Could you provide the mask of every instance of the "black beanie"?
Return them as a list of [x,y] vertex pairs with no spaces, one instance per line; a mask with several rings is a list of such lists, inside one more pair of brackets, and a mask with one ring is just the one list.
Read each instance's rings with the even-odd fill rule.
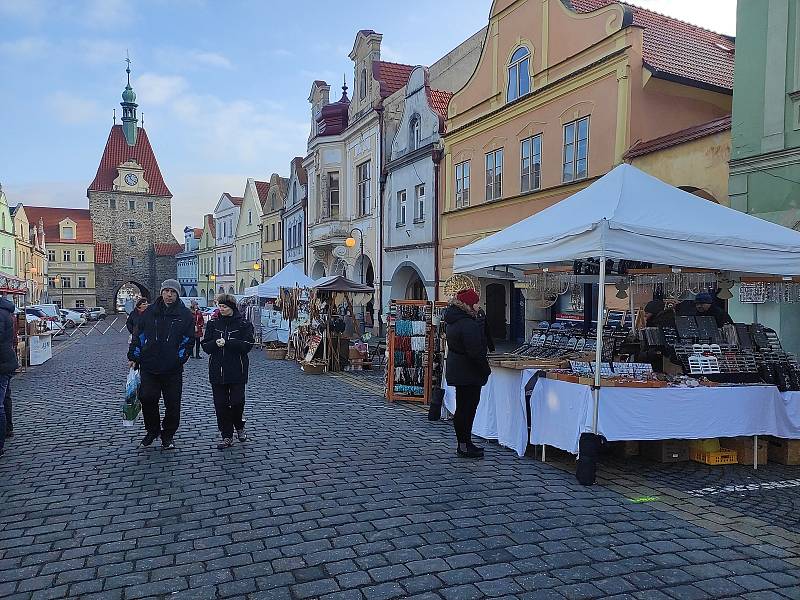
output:
[[652,300],[645,305],[644,312],[646,313],[655,315],[661,312],[665,309],[665,304],[663,300]]

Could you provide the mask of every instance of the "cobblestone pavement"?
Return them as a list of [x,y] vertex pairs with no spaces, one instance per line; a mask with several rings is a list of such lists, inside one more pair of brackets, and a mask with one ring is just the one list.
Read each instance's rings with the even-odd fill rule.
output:
[[[304,376],[294,364],[254,357],[246,412],[251,439],[225,452],[215,450],[216,434],[205,361],[191,360],[186,371],[182,423],[173,452],[135,448],[143,432],[120,427],[119,406],[126,372],[123,335],[92,336],[62,348],[54,359],[14,380],[16,434],[0,462],[0,597],[113,599],[152,598],[352,599],[605,598],[800,598],[800,567],[791,532],[754,526],[734,511],[651,482],[636,473],[607,468],[601,485],[583,489],[560,465],[524,458],[490,443],[485,461],[457,460],[449,423],[429,423],[423,411],[399,404],[389,405],[351,377]],[[634,503],[629,498],[645,492],[662,496],[657,503]]]

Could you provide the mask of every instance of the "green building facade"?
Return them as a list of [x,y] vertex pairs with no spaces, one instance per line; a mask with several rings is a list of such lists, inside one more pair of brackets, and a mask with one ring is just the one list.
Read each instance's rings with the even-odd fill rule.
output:
[[14,224],[6,197],[0,185],[0,271],[6,274],[14,275],[16,270],[16,240],[14,228]]
[[[737,4],[737,29],[729,191],[730,207],[800,231],[800,0],[740,0]],[[778,331],[787,349],[800,352],[800,306],[793,304],[779,304],[743,305],[733,302],[730,311],[735,320],[748,322],[756,320]]]

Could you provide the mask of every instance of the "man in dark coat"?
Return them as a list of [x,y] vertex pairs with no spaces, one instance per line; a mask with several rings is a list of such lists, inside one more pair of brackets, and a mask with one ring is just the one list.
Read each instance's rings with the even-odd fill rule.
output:
[[484,450],[474,445],[471,440],[472,427],[480,399],[481,389],[486,383],[491,372],[487,357],[488,351],[487,329],[476,308],[480,297],[474,289],[460,291],[450,303],[443,316],[446,328],[448,351],[446,361],[446,378],[448,385],[456,387],[456,410],[453,421],[458,444],[457,451],[459,456],[471,458],[482,458]]
[[[141,372],[141,382],[139,392],[145,426],[147,433],[140,445],[147,448],[160,435],[163,449],[174,449],[173,439],[179,425],[182,388],[183,366],[189,357],[194,334],[194,320],[189,310],[179,299],[180,284],[176,280],[168,279],[162,284],[160,296],[141,316],[129,348],[128,358],[132,367],[138,367]],[[163,396],[165,409],[163,425],[160,420],[159,400]]]
[[12,376],[19,366],[14,345],[14,320],[15,305],[9,300],[1,297],[0,302],[0,405],[0,452],[1,457],[3,453],[6,434],[6,416],[5,405],[6,393]]
[[216,299],[221,315],[207,324],[202,342],[203,349],[209,356],[209,380],[211,384],[218,427],[222,436],[222,442],[217,446],[221,451],[232,446],[234,428],[240,441],[244,442],[246,438],[243,414],[245,401],[245,386],[248,380],[249,364],[248,354],[254,345],[254,334],[253,325],[242,316],[238,309],[235,297],[224,293]]

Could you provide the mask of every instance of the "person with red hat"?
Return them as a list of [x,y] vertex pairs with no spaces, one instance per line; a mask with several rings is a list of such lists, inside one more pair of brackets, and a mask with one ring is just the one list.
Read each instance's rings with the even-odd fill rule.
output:
[[480,398],[481,390],[488,380],[491,369],[488,362],[488,349],[489,345],[485,323],[477,307],[480,297],[475,289],[467,289],[459,292],[451,301],[443,316],[446,328],[448,350],[446,364],[446,381],[456,389],[456,410],[453,421],[458,445],[457,454],[462,457],[471,458],[481,458],[485,455],[483,449],[473,444],[471,438],[472,428]]

